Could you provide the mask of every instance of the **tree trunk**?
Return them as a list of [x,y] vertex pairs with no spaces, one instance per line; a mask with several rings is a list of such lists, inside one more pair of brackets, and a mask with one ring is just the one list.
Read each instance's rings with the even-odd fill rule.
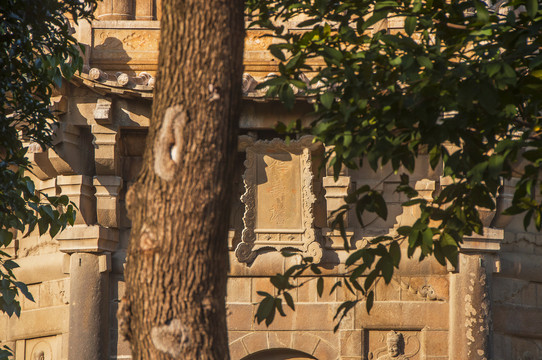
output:
[[228,359],[228,349],[225,302],[228,265],[227,234],[234,163],[241,96],[242,62],[244,35],[243,0],[163,0],[158,74],[153,106],[153,111],[142,172],[127,194],[127,209],[132,221],[131,240],[128,252],[126,271],[127,291],[119,310],[119,321],[122,331],[130,340],[134,359]]

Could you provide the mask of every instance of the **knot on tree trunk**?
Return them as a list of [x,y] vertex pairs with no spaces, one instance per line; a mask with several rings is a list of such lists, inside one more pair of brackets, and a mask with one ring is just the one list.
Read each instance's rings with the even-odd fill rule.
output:
[[169,181],[173,179],[176,167],[181,161],[181,157],[184,143],[183,134],[183,129],[187,122],[188,118],[187,113],[182,105],[175,105],[166,110],[162,124],[155,139],[154,148],[154,170],[157,175],[165,181]]
[[151,333],[151,339],[153,344],[157,349],[170,355],[176,358],[182,354],[184,349],[189,343],[188,332],[179,319],[174,319],[168,324],[152,328]]

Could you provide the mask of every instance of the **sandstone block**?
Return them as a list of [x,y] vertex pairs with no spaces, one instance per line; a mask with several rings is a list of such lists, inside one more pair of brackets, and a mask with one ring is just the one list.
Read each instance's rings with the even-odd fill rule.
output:
[[57,184],[60,189],[60,195],[67,195],[71,201],[75,203],[78,208],[75,224],[80,224],[91,225],[95,223],[96,219],[96,201],[94,195],[94,189],[92,185],[92,178],[84,175],[61,175],[57,177]]
[[227,284],[227,303],[236,302],[240,302],[251,303],[251,278],[235,277],[237,278],[229,277]]
[[123,182],[122,177],[114,176],[102,175],[104,176],[94,176],[93,183],[96,190],[95,197],[96,195],[97,220],[100,225],[110,228],[116,228],[120,227],[120,218],[119,195]]
[[241,340],[247,350],[249,354],[255,353],[259,351],[269,349],[267,338],[267,331],[255,331],[244,337]]
[[118,242],[118,231],[113,229],[109,229],[96,225],[93,226],[78,225],[68,228],[58,236],[58,240],[60,243],[60,250],[67,253],[78,252],[91,252],[112,251],[116,250]]
[[356,356],[361,357],[362,353],[362,331],[358,330],[342,330],[339,332],[340,342],[340,353],[341,357],[348,356]]

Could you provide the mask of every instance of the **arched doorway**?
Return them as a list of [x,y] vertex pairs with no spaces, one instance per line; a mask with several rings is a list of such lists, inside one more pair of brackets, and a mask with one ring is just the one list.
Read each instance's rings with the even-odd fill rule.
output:
[[265,350],[246,356],[241,360],[307,360],[311,359],[313,360],[317,360],[317,358],[300,351],[288,349],[268,349],[270,350]]

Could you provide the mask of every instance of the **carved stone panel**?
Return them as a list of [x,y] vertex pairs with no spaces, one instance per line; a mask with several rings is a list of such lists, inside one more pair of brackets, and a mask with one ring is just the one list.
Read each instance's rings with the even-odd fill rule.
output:
[[244,176],[245,192],[241,199],[245,207],[244,220],[244,229],[242,233],[241,240],[236,249],[236,255],[239,261],[248,263],[255,259],[258,249],[274,249],[278,250],[290,248],[302,251],[305,256],[312,256],[314,260],[318,262],[322,255],[322,249],[314,227],[313,205],[316,199],[313,190],[312,184],[313,180],[311,154],[319,145],[312,142],[312,137],[304,137],[297,141],[285,142],[279,139],[268,141],[258,141],[246,148],[245,172]]
[[364,336],[365,358],[371,360],[416,360],[421,359],[420,351],[421,347],[421,335],[419,331],[411,330],[382,330],[364,330]]
[[28,340],[26,342],[24,360],[52,360],[60,358],[59,344],[60,336],[48,336],[50,337],[45,337]]

